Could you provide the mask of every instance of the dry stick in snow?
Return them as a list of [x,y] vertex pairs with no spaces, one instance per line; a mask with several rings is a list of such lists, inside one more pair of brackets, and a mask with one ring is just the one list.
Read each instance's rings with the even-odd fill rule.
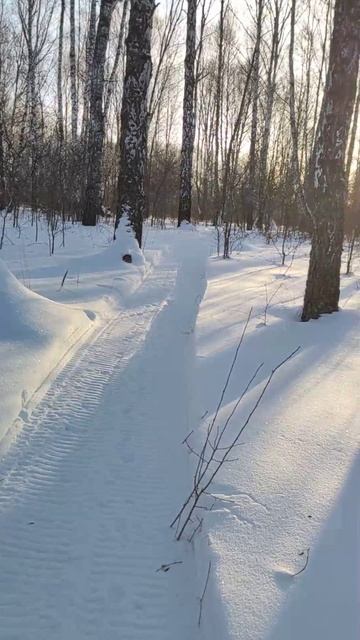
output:
[[[237,434],[229,445],[224,447],[220,446],[223,437],[231,420],[243,398],[249,389],[252,382],[256,377],[263,364],[259,365],[248,383],[246,388],[234,406],[221,430],[217,429],[216,437],[213,445],[209,439],[211,431],[215,423],[214,421],[210,427],[203,447],[199,455],[200,457],[194,479],[194,486],[183,506],[171,524],[172,527],[177,523],[176,539],[180,540],[192,518],[195,510],[200,507],[203,508],[199,503],[201,498],[206,495],[209,487],[222,467],[226,462],[230,462],[229,455],[238,444],[240,438],[260,404],[276,372],[296,354],[300,349],[300,345],[273,368],[266,381],[254,405]],[[208,445],[212,451],[209,460],[205,460],[206,449]],[[220,452],[219,459],[214,457]],[[188,507],[188,510],[183,519],[183,515]],[[198,468],[202,469],[199,474]],[[229,379],[228,375],[227,384]]]
[[[310,552],[310,548],[309,547],[306,551],[306,557],[304,565],[298,572],[294,573],[292,577],[295,577],[299,575],[305,571],[308,565]],[[299,555],[304,555],[303,553]]]
[[175,565],[183,564],[183,561],[175,561],[166,564],[162,564],[156,571],[157,572],[168,572],[171,567]]
[[[236,349],[233,360],[230,367],[226,381],[219,400],[213,419],[208,428],[207,435],[204,445],[199,455],[199,461],[194,477],[194,487],[192,492],[178,514],[172,522],[170,526],[171,527],[180,522],[180,519],[183,513],[194,494],[196,490],[196,484],[197,486],[196,478],[201,476],[202,467],[201,466],[201,459],[203,459],[210,437],[212,433],[227,389],[238,355],[241,346],[249,323],[252,312],[252,308],[251,308],[248,315],[241,337]],[[184,439],[183,443],[186,444],[193,431]]]
[[66,270],[61,282],[60,289],[64,286],[65,281],[68,274],[68,269]]
[[[270,296],[270,298],[268,294],[268,287],[266,282],[265,285],[265,296],[264,319],[264,325],[267,326],[267,313],[272,301],[275,297],[282,287],[285,281],[282,281]],[[301,243],[300,241],[295,248],[292,257],[291,261],[282,275],[280,276],[284,279],[286,278],[288,273],[292,267],[297,249]],[[273,240],[272,238],[272,242],[274,242]]]
[[208,570],[206,579],[203,592],[201,598],[200,597],[199,610],[198,625],[200,628],[201,622],[203,605],[204,599],[206,592],[209,580],[211,568],[211,561],[209,561]]
[[188,542],[192,542],[196,534],[199,530],[201,530],[203,522],[203,518],[198,518],[197,516],[198,522],[198,523],[194,529],[188,540]]
[[[213,431],[218,417],[219,412],[223,403],[224,397],[227,389],[238,357],[239,351],[243,343],[244,338],[252,315],[253,308],[251,307],[248,315],[238,344],[225,382],[213,419],[210,424],[208,431],[207,437],[205,441],[203,452],[205,453],[206,446]],[[202,470],[201,464],[199,464],[195,473],[195,478],[201,478]]]

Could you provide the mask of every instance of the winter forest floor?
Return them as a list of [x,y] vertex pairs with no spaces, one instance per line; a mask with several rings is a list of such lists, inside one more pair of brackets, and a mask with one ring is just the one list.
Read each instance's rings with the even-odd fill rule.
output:
[[[95,230],[69,228],[64,246],[49,257],[45,235],[34,245],[32,227],[24,225],[20,237],[10,228],[0,256],[4,261],[0,269],[0,403],[0,574],[1,640],[197,640],[319,640],[358,639],[360,631],[359,541],[360,537],[360,398],[360,291],[357,274],[342,278],[342,312],[305,325],[297,321],[305,283],[308,247],[300,245],[282,268],[277,248],[254,234],[244,238],[230,261],[216,258],[213,229],[186,231],[146,229],[144,257],[136,254],[132,266],[121,263],[120,254],[134,249],[122,237],[111,246],[111,228],[104,224]],[[170,523],[191,488],[196,459],[181,442],[191,432],[191,448],[199,452],[216,407],[250,309],[252,314],[217,420],[223,426],[258,365],[264,363],[229,424],[228,438],[238,433],[274,366],[299,346],[300,350],[278,371],[243,435],[232,462],[225,464],[211,486],[211,511],[202,510],[203,524],[192,541],[175,542]]]

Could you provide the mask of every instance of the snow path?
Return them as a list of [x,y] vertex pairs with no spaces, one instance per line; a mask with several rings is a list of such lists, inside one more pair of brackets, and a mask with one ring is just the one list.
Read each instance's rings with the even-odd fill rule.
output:
[[[126,310],[107,324],[90,344],[84,345],[66,365],[31,415],[23,415],[24,424],[15,443],[0,464],[0,594],[1,636],[2,640],[76,640],[91,638],[102,640],[191,639],[196,627],[196,598],[191,553],[175,543],[168,525],[184,494],[186,474],[179,444],[189,429],[189,372],[194,352],[192,333],[199,304],[205,288],[204,270],[208,245],[189,234],[178,233],[167,258],[163,259],[132,298]],[[166,572],[156,570],[163,564],[182,560]],[[188,616],[181,615],[178,608],[187,606]],[[174,610],[178,623],[174,626]]]

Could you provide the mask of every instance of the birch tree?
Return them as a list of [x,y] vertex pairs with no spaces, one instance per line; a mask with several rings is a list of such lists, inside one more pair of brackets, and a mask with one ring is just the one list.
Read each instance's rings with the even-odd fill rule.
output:
[[104,87],[104,74],[106,55],[109,37],[112,14],[117,0],[101,0],[100,10],[92,63],[89,121],[88,126],[87,155],[87,173],[82,224],[90,227],[96,225],[96,220],[102,209],[102,165],[105,129],[103,105]]
[[336,0],[333,29],[330,48],[328,73],[315,148],[315,163],[313,177],[313,220],[314,224],[309,268],[302,314],[302,320],[316,319],[322,314],[337,311],[340,292],[340,276],[346,190],[345,162],[348,137],[355,99],[360,47],[360,0]]
[[108,114],[112,95],[113,95],[116,78],[118,71],[119,64],[123,53],[125,36],[126,25],[129,1],[130,0],[123,0],[123,5],[118,40],[114,60],[109,79],[107,85],[104,108],[104,116],[106,120]]
[[[8,191],[6,185],[5,156],[4,152],[5,144],[5,121],[6,89],[6,85],[4,75],[5,73],[3,55],[3,49],[4,31],[2,21],[3,7],[1,7],[0,20],[0,213],[3,217],[4,221],[6,213],[2,213],[7,207],[9,203]],[[3,235],[1,232],[0,246],[1,248]],[[5,232],[5,227],[2,228]]]
[[130,11],[128,33],[126,48],[126,69],[123,92],[121,116],[120,161],[118,188],[118,205],[116,219],[116,229],[122,216],[126,216],[133,231],[140,247],[142,243],[142,231],[145,206],[145,197],[144,186],[147,156],[148,120],[148,93],[152,70],[151,51],[151,32],[154,12],[156,7],[155,0],[132,0]]
[[91,92],[91,88],[93,64],[96,36],[96,0],[91,0],[88,30],[86,41],[85,64],[85,75],[83,97],[83,106],[82,129],[81,133],[83,141],[86,143],[87,129]]
[[29,147],[30,193],[31,206],[33,211],[37,209],[37,195],[39,178],[38,173],[41,124],[40,111],[39,80],[38,76],[39,68],[49,46],[48,40],[52,16],[54,9],[54,1],[46,2],[42,0],[18,0],[17,5],[22,32],[25,42],[27,57],[26,84],[26,96],[23,120],[23,135],[25,140],[25,131],[28,135]]
[[258,116],[259,85],[260,65],[260,49],[261,41],[264,0],[257,0],[256,40],[255,47],[255,54],[252,77],[252,115],[249,160],[249,178],[248,197],[246,223],[248,231],[252,229],[254,221],[254,215],[257,205],[257,187],[256,179],[257,157]]
[[220,215],[220,193],[221,189],[220,180],[220,158],[221,136],[222,105],[223,83],[223,75],[224,67],[223,63],[224,57],[224,26],[228,3],[224,0],[220,0],[219,32],[218,47],[218,54],[216,80],[215,113],[215,147],[214,170],[214,187],[216,218],[215,223],[218,223]]
[[353,116],[350,136],[347,154],[346,167],[345,172],[346,180],[346,184],[348,188],[350,175],[353,160],[355,144],[357,132],[359,116],[360,108],[360,84],[358,79],[358,87]]
[[[267,75],[265,105],[264,122],[264,127],[259,156],[259,193],[257,207],[257,227],[262,231],[266,210],[266,190],[270,136],[274,102],[276,89],[278,67],[279,63],[281,38],[286,22],[286,17],[280,22],[281,13],[283,6],[283,0],[275,0],[273,10],[272,38],[270,56]],[[268,225],[268,221],[266,221],[266,226]]]
[[59,143],[61,147],[64,140],[64,121],[63,98],[63,77],[62,73],[63,65],[63,54],[64,32],[64,28],[65,4],[65,0],[61,0],[59,27],[58,61],[57,88],[58,114],[58,131]]
[[76,35],[75,12],[75,0],[70,0],[70,46],[69,55],[70,73],[71,95],[71,134],[73,143],[77,141],[78,113],[78,102],[76,57]]
[[179,200],[178,227],[184,221],[190,222],[191,218],[192,184],[192,175],[193,155],[195,135],[195,107],[194,103],[195,89],[196,35],[196,22],[197,0],[188,0],[187,15],[186,51],[184,69],[184,86],[183,109],[182,141],[180,174],[180,187]]

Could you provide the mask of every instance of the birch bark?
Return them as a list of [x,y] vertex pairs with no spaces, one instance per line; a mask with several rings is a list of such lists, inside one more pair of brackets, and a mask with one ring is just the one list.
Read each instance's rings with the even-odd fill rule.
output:
[[133,230],[140,247],[142,243],[142,231],[145,208],[145,195],[144,186],[147,158],[148,120],[148,93],[152,70],[151,51],[151,35],[153,16],[156,7],[155,0],[131,0],[128,33],[126,48],[126,69],[123,92],[121,118],[120,157],[120,164],[118,184],[118,206],[116,222],[116,229],[122,216],[127,216],[129,223]]
[[359,62],[360,40],[360,0],[336,0],[329,59],[329,67],[315,149],[315,163],[313,175],[313,197],[312,201],[314,225],[309,267],[302,316],[303,321],[317,318],[324,313],[330,313],[338,310],[340,290],[340,276],[346,189],[345,162],[347,143],[355,99]]

